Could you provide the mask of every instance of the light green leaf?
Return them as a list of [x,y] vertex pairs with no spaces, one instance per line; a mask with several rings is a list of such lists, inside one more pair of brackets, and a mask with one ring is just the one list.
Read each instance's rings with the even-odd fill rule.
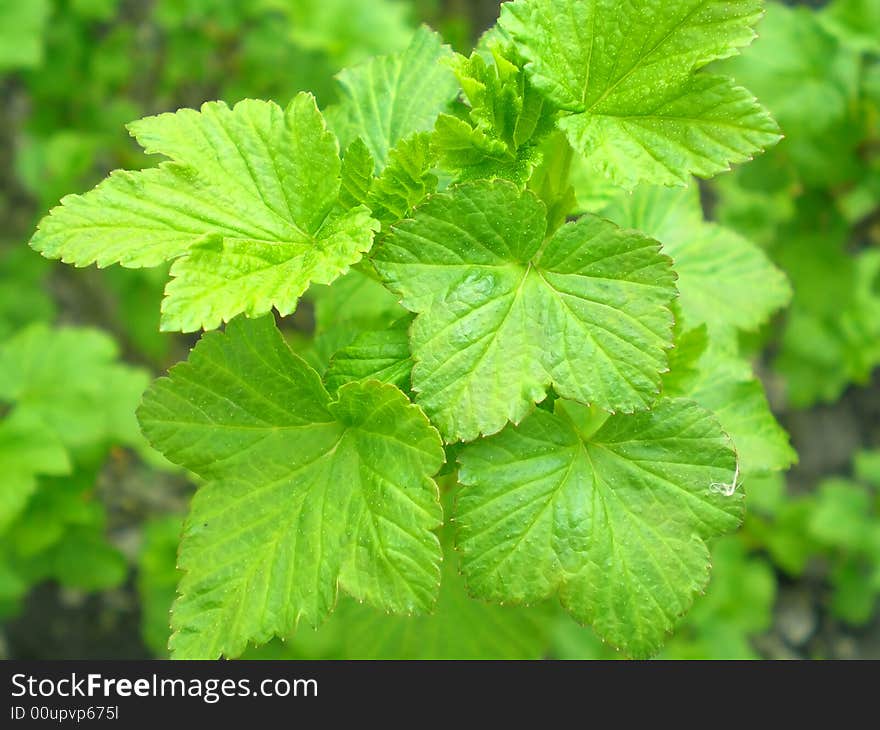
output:
[[733,441],[738,455],[740,471],[744,476],[755,476],[786,469],[797,462],[797,454],[789,443],[788,435],[776,420],[770,408],[762,384],[753,375],[749,363],[736,357],[721,353],[715,348],[710,348],[700,362],[700,378],[682,394],[713,412]]
[[856,133],[841,127],[856,104],[860,66],[858,54],[844,47],[823,28],[818,13],[806,7],[791,8],[775,1],[768,6],[767,15],[760,25],[760,39],[746,52],[719,65],[717,69],[731,75],[757,95],[773,114],[786,134],[786,140],[780,145],[779,154],[792,156],[801,167],[811,171],[811,176],[824,186],[830,171],[842,169],[850,148],[858,144]]
[[36,489],[38,475],[60,475],[68,473],[71,469],[70,461],[66,450],[57,435],[36,416],[26,411],[16,410],[8,417],[0,421],[0,507],[0,534],[4,531],[23,510]]
[[309,293],[309,297],[314,303],[315,337],[309,350],[301,353],[320,373],[325,371],[333,355],[351,345],[359,335],[388,328],[408,316],[408,312],[400,306],[396,297],[374,278],[375,272],[370,276],[357,270],[353,270],[330,286],[314,286]]
[[81,452],[104,448],[113,444],[141,446],[143,442],[134,415],[135,408],[150,379],[147,372],[118,363],[118,349],[112,339],[100,331],[81,328],[51,328],[44,324],[34,324],[0,345],[0,400],[42,421],[75,456]]
[[208,482],[196,493],[181,545],[180,566],[185,572],[173,614],[172,653],[181,659],[240,655],[249,642],[261,643],[292,631],[301,619],[318,626],[335,606],[338,585],[353,596],[388,611],[403,613],[428,610],[437,598],[441,552],[435,531],[443,517],[433,476],[445,460],[439,437],[421,412],[397,388],[372,381],[343,385],[334,400],[325,390],[316,372],[290,351],[269,317],[254,321],[235,319],[225,332],[205,335],[187,362],[176,367],[148,391],[138,415],[147,436],[169,459],[190,469]]
[[833,0],[819,13],[819,20],[829,31],[837,36],[845,43],[860,51],[872,53],[880,53],[880,2],[876,0]]
[[343,102],[327,110],[328,121],[345,147],[360,136],[374,159],[376,175],[388,164],[390,150],[402,140],[415,133],[431,130],[438,115],[456,98],[458,87],[452,71],[440,61],[451,56],[450,49],[442,44],[440,36],[423,26],[415,35],[407,49],[397,54],[375,58],[359,66],[343,70],[338,76]]
[[0,73],[9,69],[34,67],[43,61],[43,35],[51,10],[50,0],[0,0]]
[[648,412],[610,416],[569,401],[557,401],[554,414],[540,408],[519,426],[466,447],[459,458],[462,489],[457,506],[458,544],[468,585],[474,595],[494,601],[530,603],[558,593],[564,606],[578,621],[591,624],[598,634],[635,657],[653,654],[708,580],[710,563],[705,540],[737,527],[743,506],[740,493],[725,497],[722,485],[732,482],[736,459],[728,439],[712,415],[689,401],[663,400]]
[[672,319],[669,306],[676,292],[669,260],[660,254],[657,243],[633,231],[627,232],[600,218],[589,216],[559,229],[548,241],[544,238],[547,225],[544,206],[532,193],[519,191],[512,183],[498,181],[467,183],[433,198],[397,227],[376,254],[373,262],[390,287],[402,295],[402,305],[419,314],[412,328],[413,384],[418,400],[448,441],[469,440],[501,430],[509,420],[518,424],[544,396],[551,384],[559,395],[613,410],[632,410],[649,405],[656,396],[671,340]]
[[402,140],[389,154],[388,164],[374,181],[368,195],[367,203],[374,215],[383,225],[385,229],[391,224],[403,219],[411,210],[437,189],[439,179],[431,171],[435,166],[436,154],[432,147],[430,134],[420,133]]
[[633,194],[620,195],[602,214],[620,225],[637,229],[661,242],[665,253],[673,259],[678,278],[679,300],[685,327],[693,328],[705,323],[711,337],[729,340],[736,336],[736,330],[754,331],[767,322],[773,313],[787,305],[791,298],[791,288],[785,276],[759,247],[728,229],[704,222],[697,185],[683,190],[641,185]]
[[807,526],[812,537],[827,546],[851,552],[870,552],[873,544],[873,535],[877,528],[877,516],[874,509],[875,497],[873,491],[865,488],[858,484],[842,478],[832,478],[822,482],[819,486],[814,508]]
[[407,326],[387,330],[367,332],[357,336],[351,344],[338,352],[332,358],[324,378],[328,392],[334,392],[346,383],[371,379],[393,384],[405,391],[410,387],[412,364]]
[[707,349],[709,342],[705,324],[687,331],[683,330],[682,318],[676,313],[674,346],[669,355],[669,372],[663,376],[663,391],[665,395],[672,395],[686,393],[693,387],[700,375],[700,360]]
[[544,605],[526,608],[494,605],[472,599],[466,592],[455,553],[450,549],[445,556],[442,582],[436,611],[431,615],[406,617],[388,616],[349,600],[344,603],[330,621],[343,640],[337,658],[365,660],[517,660],[543,658],[547,648],[550,619],[554,612]]
[[752,27],[761,14],[762,0],[640,0],[622,5],[614,0],[519,0],[503,5],[500,26],[514,40],[534,85],[559,107],[570,113],[558,121],[575,148],[618,183],[629,188],[642,181],[668,185],[686,184],[691,173],[707,178],[751,157],[780,138],[776,124],[749,93],[725,78],[694,73],[713,60],[733,55],[755,37]]
[[342,163],[341,179],[340,202],[343,206],[351,208],[363,204],[367,204],[369,194],[373,181],[373,172],[374,164],[371,154],[362,139],[358,138],[347,147]]
[[183,521],[177,514],[147,521],[143,529],[143,542],[138,558],[137,586],[141,609],[141,633],[146,644],[157,657],[166,657],[168,640],[171,632],[169,612],[176,594],[176,587],[181,575],[177,568],[177,553]]
[[288,15],[291,35],[298,45],[309,49],[324,50],[343,63],[350,63],[363,56],[405,47],[413,32],[411,23],[412,9],[409,4],[398,0],[372,0],[368,3],[357,0],[262,0],[268,10],[279,10]]
[[439,152],[444,169],[456,171],[460,180],[501,177],[520,183],[526,182],[541,158],[538,145],[542,137],[553,129],[555,110],[531,85],[523,71],[506,56],[512,54],[499,43],[492,47],[490,61],[477,51],[468,58],[457,54],[452,64],[469,105],[470,123],[450,115],[441,115],[435,129],[435,145]]
[[134,268],[174,261],[163,307],[162,329],[190,331],[213,328],[242,312],[252,317],[275,309],[289,315],[311,282],[328,284],[349,269],[370,248],[377,225],[363,206],[344,211],[337,207],[341,184],[338,145],[309,94],[299,94],[284,111],[272,102],[245,100],[231,109],[221,102],[206,103],[199,112],[187,109],[144,119],[131,125],[131,130],[148,153],[161,153],[173,159],[156,168],[134,173],[118,171],[85,196],[69,196],[42,221],[30,244],[44,255],[80,266],[118,263]]

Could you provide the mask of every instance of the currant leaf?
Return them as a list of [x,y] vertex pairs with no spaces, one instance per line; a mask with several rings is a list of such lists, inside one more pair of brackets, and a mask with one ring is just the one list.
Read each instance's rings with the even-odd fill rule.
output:
[[275,308],[282,314],[290,314],[311,282],[329,284],[369,251],[377,225],[365,207],[340,208],[341,166],[336,138],[328,130],[311,94],[299,94],[284,110],[272,102],[244,100],[231,109],[221,102],[206,103],[199,112],[187,109],[140,120],[129,127],[148,153],[162,153],[173,160],[140,172],[119,171],[84,196],[69,196],[42,221],[30,244],[45,256],[81,266],[118,263],[135,269],[174,260],[163,306],[162,329],[189,331],[214,328],[242,312],[254,317]]
[[741,493],[726,496],[718,486],[733,481],[737,457],[715,417],[689,400],[662,400],[651,411],[611,416],[570,401],[559,400],[553,413],[540,408],[520,425],[466,447],[459,457],[462,488],[456,509],[457,541],[469,590],[478,597],[495,601],[530,603],[558,594],[563,606],[579,621],[590,624],[601,637],[636,657],[653,655],[708,580],[710,555],[705,540],[736,528],[742,515]]
[[448,441],[469,440],[501,430],[508,421],[520,422],[553,385],[557,394],[607,409],[630,411],[650,405],[657,395],[672,336],[672,317],[669,306],[675,295],[675,276],[655,241],[591,215],[564,226],[548,239],[545,207],[533,194],[504,181],[466,183],[433,198],[417,210],[412,220],[403,221],[375,253],[374,264],[389,286],[402,295],[402,304],[419,315],[412,326],[413,386],[420,403]]
[[327,110],[329,122],[344,146],[362,138],[374,161],[376,174],[380,173],[388,162],[390,151],[402,140],[416,133],[431,130],[438,116],[456,98],[458,87],[452,71],[440,61],[451,56],[451,49],[443,44],[438,34],[422,26],[405,50],[396,54],[375,58],[359,66],[343,70],[337,75],[343,102]]
[[344,384],[333,398],[327,393],[317,373],[287,347],[270,317],[257,320],[235,319],[224,332],[205,335],[187,362],[175,367],[148,391],[138,415],[146,435],[171,461],[183,465],[206,480],[194,499],[181,544],[180,565],[184,572],[172,618],[174,632],[170,645],[173,655],[184,659],[240,655],[249,642],[261,643],[292,631],[301,620],[315,626],[321,623],[336,603],[338,585],[354,597],[391,612],[410,613],[429,610],[437,598],[441,549],[435,532],[443,518],[434,476],[445,460],[440,438],[419,409],[396,388],[373,380]]
[[613,0],[519,0],[503,5],[499,23],[524,58],[532,82],[557,106],[567,112],[558,122],[576,149],[623,187],[633,187],[641,181],[667,185],[685,185],[692,173],[707,178],[746,160],[780,139],[778,126],[748,91],[737,86],[728,78],[695,73],[713,60],[729,57],[756,37],[752,27],[761,15],[763,0],[640,0],[623,5]]

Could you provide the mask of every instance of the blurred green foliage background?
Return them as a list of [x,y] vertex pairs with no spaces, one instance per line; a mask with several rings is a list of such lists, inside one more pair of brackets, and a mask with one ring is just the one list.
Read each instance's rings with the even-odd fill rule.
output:
[[[457,0],[0,0],[0,621],[0,655],[15,658],[163,657],[168,636],[167,616],[176,585],[175,552],[191,485],[145,445],[132,415],[147,381],[183,357],[194,339],[158,332],[159,303],[167,271],[74,269],[45,261],[26,246],[37,220],[65,194],[85,192],[114,168],[138,169],[153,164],[130,139],[123,125],[140,117],[216,99],[269,98],[285,104],[298,90],[312,90],[322,106],[333,102],[338,69],[404,47],[419,22],[429,22],[458,50],[467,50],[497,16],[497,2]],[[748,342],[776,414],[790,434],[801,461],[787,476],[747,482],[748,515],[744,529],[714,545],[712,583],[661,654],[667,658],[880,658],[880,380],[875,373],[880,360],[880,0],[835,0],[829,3],[771,3],[755,46],[723,65],[774,112],[787,137],[776,149],[702,189],[706,213],[764,247],[791,280],[795,296],[787,312]],[[253,651],[259,657],[606,658],[615,654],[551,605],[523,609],[489,606],[467,599],[454,565],[449,564],[441,595],[441,616],[392,619],[353,603],[343,603],[326,626]],[[305,308],[287,323],[291,336],[312,326]]]

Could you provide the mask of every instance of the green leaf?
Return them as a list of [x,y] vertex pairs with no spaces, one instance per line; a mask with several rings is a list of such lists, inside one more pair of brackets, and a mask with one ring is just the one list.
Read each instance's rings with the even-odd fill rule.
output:
[[415,35],[407,49],[397,54],[372,59],[359,66],[343,70],[338,76],[342,103],[327,110],[328,120],[342,143],[346,147],[359,137],[363,140],[375,162],[375,171],[378,175],[388,162],[390,151],[402,140],[418,132],[431,130],[438,115],[456,98],[458,87],[453,72],[440,61],[451,56],[450,49],[442,44],[440,36],[423,26]]
[[872,450],[870,451],[860,451],[855,455],[854,464],[854,470],[857,479],[880,489],[880,450]]
[[407,613],[429,609],[437,598],[441,552],[435,531],[443,518],[433,477],[445,460],[439,437],[422,413],[397,388],[372,381],[343,385],[334,399],[326,392],[316,372],[290,351],[269,317],[254,321],[235,319],[225,332],[205,335],[187,362],[176,367],[148,391],[138,415],[146,435],[166,456],[207,480],[194,499],[181,544],[180,565],[185,572],[173,614],[172,653],[182,659],[240,655],[249,642],[260,643],[291,631],[301,619],[317,626],[335,606],[338,585],[355,597],[392,612]]
[[748,555],[744,541],[736,536],[729,536],[716,541],[712,547],[712,577],[704,596],[696,601],[694,607],[660,655],[660,659],[760,659],[749,639],[770,629],[773,622],[773,608],[776,596],[776,574],[766,557]]
[[531,85],[523,71],[507,57],[513,53],[498,44],[492,47],[490,61],[476,51],[468,58],[457,54],[452,64],[469,105],[470,123],[450,115],[440,115],[435,131],[435,145],[439,152],[444,169],[455,171],[460,180],[500,177],[524,184],[541,158],[538,143],[553,127],[555,111]]
[[876,528],[877,515],[874,509],[874,496],[872,492],[857,484],[842,478],[833,478],[823,482],[819,487],[808,527],[811,536],[825,545],[851,552],[869,552],[873,543],[873,533]]
[[707,349],[709,342],[706,326],[702,325],[691,330],[683,331],[682,320],[681,316],[676,316],[674,348],[669,352],[669,372],[663,377],[663,391],[665,395],[679,395],[689,392],[700,376],[700,360]]
[[714,413],[735,444],[741,473],[749,477],[786,469],[797,462],[797,454],[789,443],[788,435],[776,420],[770,408],[762,384],[753,375],[749,363],[734,356],[722,353],[711,347],[700,362],[700,378],[681,394],[696,401]]
[[861,561],[850,559],[842,562],[833,568],[830,575],[833,591],[830,604],[831,613],[836,617],[854,626],[862,626],[870,623],[875,614],[878,598],[878,588],[872,584],[870,571]]
[[63,586],[86,591],[97,591],[115,587],[124,581],[128,571],[127,559],[106,540],[107,517],[104,505],[96,499],[95,486],[100,466],[100,462],[59,476],[41,476],[36,490],[23,511],[0,537],[0,562],[13,572],[24,586],[31,586],[50,579]]
[[465,590],[464,581],[458,571],[458,559],[450,549],[445,556],[442,584],[436,610],[432,615],[406,617],[388,616],[349,600],[344,603],[331,621],[343,640],[340,649],[334,656],[338,658],[365,660],[515,660],[543,658],[546,648],[550,610],[544,606],[526,608],[494,605],[472,599]]
[[0,0],[0,72],[18,68],[27,68],[39,65],[43,59],[43,35],[52,8],[49,0]]
[[173,159],[156,168],[134,173],[118,171],[85,196],[69,196],[42,221],[30,244],[45,256],[81,266],[119,264],[134,268],[174,261],[163,307],[162,329],[188,331],[213,328],[242,312],[254,317],[276,308],[282,314],[290,314],[311,282],[329,284],[369,251],[376,226],[365,207],[339,210],[341,164],[337,146],[310,94],[299,94],[284,111],[272,102],[245,100],[231,109],[221,102],[206,103],[199,112],[187,109],[144,119],[131,125],[131,130],[148,153],[161,153]]
[[410,20],[413,11],[407,4],[398,0],[372,0],[368,3],[357,0],[263,0],[268,9],[282,12],[290,16],[287,28],[298,45],[309,49],[324,50],[343,63],[350,63],[362,56],[404,48],[412,35],[412,26]]
[[4,531],[23,510],[36,489],[38,475],[58,475],[68,473],[71,469],[68,453],[55,432],[34,415],[17,409],[8,417],[0,421],[0,472],[3,476],[0,482],[0,534]]
[[176,594],[176,586],[182,575],[176,568],[178,547],[183,521],[179,516],[173,515],[154,520],[146,522],[143,531],[143,543],[138,558],[137,586],[141,609],[141,632],[145,642],[157,657],[167,657],[167,646],[171,631],[169,612]]
[[321,334],[340,329],[353,329],[374,330],[387,327],[407,315],[406,310],[398,304],[397,298],[375,279],[359,271],[354,270],[330,286],[317,286],[310,291],[310,297],[315,304],[316,333]]
[[860,65],[858,54],[844,47],[822,27],[818,14],[805,7],[790,8],[775,2],[768,6],[767,16],[760,25],[760,39],[746,52],[719,65],[718,69],[733,76],[756,94],[775,116],[786,135],[777,152],[781,155],[790,155],[820,186],[825,186],[828,177],[846,168],[846,157],[858,143],[858,133],[842,127],[857,100]]
[[[19,568],[26,564],[42,553],[49,551],[60,552],[64,550],[66,538],[74,531],[89,531],[102,536],[106,528],[106,511],[103,503],[95,497],[95,489],[100,465],[96,464],[72,471],[66,470],[58,476],[41,476],[36,490],[21,514],[3,535],[2,540],[13,547],[12,551],[19,559]],[[34,577],[32,566],[27,566],[24,571]]]
[[328,391],[333,393],[346,383],[373,379],[381,382],[393,384],[405,391],[410,387],[412,364],[407,326],[387,330],[366,332],[356,337],[352,343],[335,354],[332,358],[324,379]]
[[147,372],[118,363],[118,348],[112,339],[100,331],[82,328],[51,328],[42,323],[32,325],[0,345],[0,401],[14,405],[16,409],[42,421],[75,456],[114,444],[142,446],[143,442],[134,415],[135,408],[149,381]]
[[499,26],[513,39],[534,85],[567,114],[558,121],[576,149],[622,186],[633,187],[640,181],[669,185],[687,184],[690,174],[709,177],[749,158],[780,139],[778,127],[748,91],[734,85],[730,79],[694,73],[713,60],[731,56],[755,37],[752,27],[761,14],[762,0],[640,0],[622,5],[612,0],[521,0],[503,5]]
[[880,361],[880,294],[875,283],[880,272],[880,251],[866,250],[854,257],[845,248],[845,239],[839,239],[830,231],[819,229],[811,235],[798,235],[787,244],[784,261],[795,288],[795,297],[782,338],[781,350],[774,364],[785,379],[787,400],[792,406],[802,408],[819,401],[831,402],[837,398],[851,382],[867,383]]
[[361,138],[357,138],[348,146],[342,161],[340,203],[345,207],[351,208],[363,204],[367,204],[370,190],[373,183],[373,172],[374,164],[371,154]]
[[819,19],[828,30],[837,36],[845,43],[860,51],[872,53],[880,53],[880,3],[875,0],[833,0],[822,11],[819,15]]
[[74,528],[66,534],[64,540],[45,553],[40,554],[34,562],[34,567],[47,577],[53,579],[63,586],[79,589],[83,591],[95,592],[119,586],[125,579],[128,572],[128,564],[124,555],[118,550],[107,542],[103,535],[92,530]]
[[656,396],[671,340],[672,317],[668,307],[676,292],[669,260],[660,254],[656,242],[591,215],[561,228],[547,241],[544,205],[530,192],[521,192],[509,182],[465,183],[446,194],[434,196],[409,219],[399,225],[376,253],[374,263],[390,287],[402,295],[402,305],[419,314],[412,328],[413,384],[418,400],[448,441],[469,440],[501,430],[508,421],[520,422],[552,385],[558,394],[609,409],[629,411],[649,405]]
[[459,458],[462,489],[456,510],[457,540],[469,588],[476,596],[495,601],[530,603],[558,593],[565,608],[579,621],[591,624],[599,635],[636,657],[653,654],[709,578],[709,552],[704,541],[738,526],[742,507],[741,495],[724,496],[722,486],[732,481],[736,459],[728,439],[713,416],[690,401],[663,400],[648,412],[607,416],[569,401],[557,401],[555,413],[539,409],[519,426],[466,447]]
[[784,274],[776,268],[760,248],[728,229],[704,222],[697,185],[682,190],[641,185],[633,194],[619,195],[602,214],[623,227],[636,229],[662,242],[664,252],[672,258],[678,278],[679,302],[686,329],[705,324],[711,337],[729,340],[736,336],[736,330],[754,331],[767,322],[773,313],[787,305],[791,298],[791,288]]
[[392,327],[395,323],[408,316],[407,311],[399,305],[396,297],[377,281],[375,272],[370,276],[357,270],[353,270],[330,286],[316,286],[310,290],[309,297],[314,303],[315,327],[315,337],[309,350],[301,353],[311,365],[323,373],[328,366],[333,355],[351,345],[359,335]]
[[368,205],[385,230],[391,224],[404,218],[416,206],[437,189],[439,179],[431,171],[436,163],[436,154],[431,144],[431,136],[426,133],[419,133],[405,139],[390,151],[387,165],[373,183],[368,196]]

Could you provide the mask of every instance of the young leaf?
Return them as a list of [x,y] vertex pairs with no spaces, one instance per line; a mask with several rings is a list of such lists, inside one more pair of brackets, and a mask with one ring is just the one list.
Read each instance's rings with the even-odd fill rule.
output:
[[642,181],[668,185],[686,184],[691,174],[709,177],[749,158],[780,139],[777,126],[747,90],[735,86],[730,79],[694,73],[713,60],[731,56],[755,37],[752,27],[762,13],[762,0],[640,0],[623,4],[609,0],[519,0],[503,5],[499,26],[513,39],[535,86],[554,104],[569,113],[558,121],[575,148],[620,184],[629,188]]
[[311,350],[301,354],[320,372],[325,372],[333,355],[351,345],[360,335],[388,328],[409,315],[399,304],[396,297],[374,278],[355,269],[330,286],[317,286],[310,289],[309,296],[314,303],[315,335]]
[[629,411],[649,405],[656,396],[671,340],[672,317],[668,306],[675,295],[674,272],[655,241],[591,215],[561,228],[547,241],[545,207],[532,193],[519,191],[512,183],[498,181],[466,183],[431,199],[398,227],[375,254],[374,263],[391,288],[401,294],[403,306],[419,314],[412,328],[413,384],[418,400],[448,441],[469,440],[501,430],[508,421],[520,422],[552,385],[558,394],[607,409]]
[[357,138],[348,147],[342,159],[340,202],[344,207],[352,208],[367,203],[369,194],[373,181],[374,162],[370,152],[361,138]]
[[391,612],[408,613],[430,609],[437,597],[441,551],[435,531],[443,517],[433,477],[445,460],[439,436],[421,412],[396,388],[373,380],[343,385],[332,399],[315,372],[289,350],[269,317],[255,321],[235,319],[224,333],[210,333],[203,338],[187,362],[176,367],[148,391],[138,415],[147,437],[168,457],[207,480],[194,499],[181,544],[180,565],[185,572],[173,614],[172,653],[185,659],[240,655],[249,642],[260,643],[289,632],[302,620],[317,626],[335,606],[338,585],[353,596]]
[[328,391],[333,393],[346,383],[371,379],[393,384],[405,391],[409,389],[413,362],[410,355],[409,336],[406,326],[387,330],[366,332],[356,337],[351,345],[342,349],[333,356],[324,379]]
[[510,426],[500,434],[467,446],[459,457],[462,489],[457,506],[458,543],[469,588],[476,596],[495,601],[531,603],[558,593],[565,608],[579,621],[591,624],[599,635],[637,657],[654,653],[709,578],[708,539],[738,526],[742,508],[741,494],[725,496],[717,485],[732,482],[736,459],[728,438],[712,415],[690,401],[662,400],[652,411],[612,416],[560,399],[553,414],[540,408],[518,427]]
[[623,227],[637,229],[661,242],[665,253],[673,259],[678,279],[679,301],[686,328],[692,328],[705,323],[712,338],[733,339],[737,330],[754,331],[767,322],[773,313],[787,305],[791,298],[791,288],[785,276],[759,247],[728,229],[704,222],[697,185],[684,190],[641,185],[633,194],[619,195],[602,214]]
[[409,212],[437,189],[438,177],[431,172],[436,162],[436,153],[432,147],[429,133],[418,133],[399,142],[397,146],[389,152],[388,164],[374,181],[367,197],[367,203],[374,215],[382,224],[384,229],[393,223],[406,217]]
[[440,115],[435,130],[435,145],[439,152],[444,169],[456,171],[460,180],[499,177],[522,183],[528,180],[534,167],[541,159],[537,144],[543,136],[553,128],[553,108],[531,85],[523,71],[506,56],[501,45],[492,47],[491,63],[477,51],[468,58],[456,54],[453,66],[470,107],[470,123],[450,115]]
[[450,48],[443,45],[439,36],[424,26],[415,35],[407,49],[397,54],[373,59],[359,66],[343,70],[338,76],[343,102],[327,110],[328,121],[345,147],[360,136],[374,159],[376,175],[380,173],[389,160],[389,152],[402,140],[414,133],[431,130],[439,114],[456,98],[458,87],[453,72],[440,61],[451,56]]
[[199,112],[187,109],[144,119],[131,125],[131,130],[148,153],[161,153],[173,159],[156,168],[134,173],[118,171],[85,196],[69,196],[43,220],[30,245],[45,256],[81,266],[118,263],[130,267],[152,266],[174,259],[163,308],[162,329],[188,331],[213,328],[242,312],[254,317],[276,308],[282,314],[290,314],[311,282],[330,284],[369,249],[377,226],[364,206],[339,211],[341,165],[337,143],[309,94],[299,94],[284,111],[272,102],[245,100],[231,109],[221,102],[206,103]]

